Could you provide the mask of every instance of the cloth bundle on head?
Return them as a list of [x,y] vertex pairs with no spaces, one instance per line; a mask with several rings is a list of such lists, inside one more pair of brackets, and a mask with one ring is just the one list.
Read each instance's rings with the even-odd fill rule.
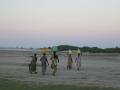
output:
[[33,54],[37,54],[37,49],[33,48],[32,51]]
[[42,53],[46,53],[45,54],[49,52],[49,49],[47,48],[43,48],[41,49]]
[[52,52],[58,52],[58,48],[59,47],[56,46],[52,47]]
[[72,51],[70,50],[67,52],[70,54],[72,54]]
[[81,52],[79,48],[77,52],[79,55]]

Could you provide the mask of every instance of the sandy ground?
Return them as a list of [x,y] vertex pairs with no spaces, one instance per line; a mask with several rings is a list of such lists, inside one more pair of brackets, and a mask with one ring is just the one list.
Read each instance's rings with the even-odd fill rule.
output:
[[[80,71],[77,71],[75,65],[75,63],[73,63],[73,69],[69,71],[66,69],[67,57],[68,56],[59,55],[60,62],[58,65],[58,71],[56,75],[57,76],[52,76],[52,71],[49,65],[45,76],[42,76],[41,71],[40,62],[39,60],[40,56],[38,56],[37,69],[38,74],[30,74],[28,70],[28,63],[29,63],[31,59],[29,56],[30,56],[28,52],[6,52],[1,51],[0,54],[0,78],[14,79],[17,80],[23,81],[27,83],[32,83],[37,84],[41,83],[42,84],[55,84],[74,85],[92,85],[106,87],[113,87],[120,88],[120,54],[108,55],[98,55],[82,56],[82,67]],[[49,62],[50,62],[49,58],[51,57],[49,55],[48,58]],[[75,54],[73,57],[73,61],[75,58]]]

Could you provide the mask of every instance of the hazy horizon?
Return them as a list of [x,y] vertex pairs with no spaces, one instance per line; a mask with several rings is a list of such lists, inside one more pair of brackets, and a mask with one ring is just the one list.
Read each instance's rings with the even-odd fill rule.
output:
[[116,46],[120,47],[120,0],[0,0],[0,47],[38,47],[46,47],[60,45],[71,45],[83,47],[82,46],[98,47],[103,48],[116,47]]

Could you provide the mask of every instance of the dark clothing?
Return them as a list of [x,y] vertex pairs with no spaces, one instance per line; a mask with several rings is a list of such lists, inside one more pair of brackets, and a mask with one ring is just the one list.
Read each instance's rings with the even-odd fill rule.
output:
[[47,57],[46,56],[42,56],[40,60],[42,64],[42,66],[46,66],[48,62]]
[[59,62],[59,59],[57,55],[52,55],[51,60],[52,60],[51,67],[53,70],[53,74],[55,77],[55,73],[57,72],[57,62]]
[[59,63],[59,60],[58,55],[52,55],[51,60],[53,59],[53,58],[58,60]]
[[37,58],[35,55],[33,58],[33,68],[36,73],[36,68]]
[[31,63],[29,65],[29,69],[31,73],[34,72],[36,73],[36,68],[37,58],[38,57],[34,56],[33,55]]
[[44,76],[47,68],[47,65],[48,61],[46,56],[43,55],[40,60],[42,65],[42,73]]
[[33,58],[33,61],[36,65],[37,59],[37,57],[35,55]]
[[69,70],[72,69],[72,65],[73,61],[72,60],[72,56],[70,54],[68,57],[67,69]]

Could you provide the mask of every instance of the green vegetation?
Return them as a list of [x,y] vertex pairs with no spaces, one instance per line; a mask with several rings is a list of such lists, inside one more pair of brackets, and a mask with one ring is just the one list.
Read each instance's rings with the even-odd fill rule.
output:
[[69,50],[76,50],[81,47],[72,46],[68,45],[61,45],[59,46],[58,47],[59,51],[63,51],[71,49]]
[[19,81],[14,81],[2,79],[0,79],[0,90],[118,90],[120,89],[106,88],[93,87],[89,86],[76,86],[62,85],[31,85],[25,84]]
[[58,46],[59,51],[63,51],[71,49],[69,50],[78,50],[79,47],[81,51],[84,52],[98,53],[120,53],[120,48],[119,47],[111,48],[106,48],[104,49],[96,47],[87,47],[89,46],[80,47],[67,45],[62,45]]

